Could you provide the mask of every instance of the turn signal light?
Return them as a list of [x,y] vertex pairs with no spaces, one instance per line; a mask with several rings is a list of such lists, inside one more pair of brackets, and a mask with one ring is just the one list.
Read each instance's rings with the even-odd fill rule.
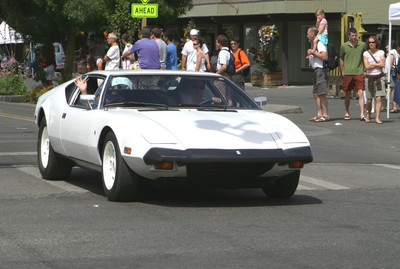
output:
[[154,165],[155,170],[156,169],[159,170],[172,170],[173,168],[173,162],[160,162]]
[[129,154],[130,156],[131,152],[131,148],[127,147],[124,147],[124,152],[125,154]]
[[302,161],[292,161],[294,162],[289,163],[289,168],[303,168],[304,166],[304,162]]

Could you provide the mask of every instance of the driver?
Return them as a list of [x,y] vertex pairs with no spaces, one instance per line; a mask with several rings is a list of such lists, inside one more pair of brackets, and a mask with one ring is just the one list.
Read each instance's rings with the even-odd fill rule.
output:
[[[191,82],[185,81],[184,87],[182,88],[181,97],[181,103],[184,104],[190,104],[197,105],[201,104],[204,100],[203,101],[204,94],[204,90],[206,85],[206,81],[200,80],[195,80]],[[220,98],[213,96],[209,101],[208,103],[214,104],[215,103],[220,103],[222,102],[221,98]]]
[[123,95],[122,97],[119,91],[120,90],[132,90],[132,84],[131,80],[125,77],[115,77],[114,79],[113,77],[111,84],[111,88],[108,89],[107,92],[105,99],[105,104],[111,103],[116,101],[117,99],[120,100],[124,100]]

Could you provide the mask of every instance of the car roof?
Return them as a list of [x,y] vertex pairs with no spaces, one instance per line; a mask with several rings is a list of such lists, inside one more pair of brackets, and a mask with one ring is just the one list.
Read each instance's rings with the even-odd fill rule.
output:
[[167,75],[184,76],[205,77],[222,77],[221,75],[213,73],[207,72],[193,72],[189,71],[173,70],[153,70],[150,69],[146,70],[96,70],[86,74],[99,74],[108,76],[111,75],[119,75],[117,76],[124,75]]

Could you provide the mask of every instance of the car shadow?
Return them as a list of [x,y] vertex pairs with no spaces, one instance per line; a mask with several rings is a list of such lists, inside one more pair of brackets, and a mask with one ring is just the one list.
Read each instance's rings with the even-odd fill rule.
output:
[[[169,207],[256,207],[305,205],[316,204],[323,204],[322,200],[308,195],[300,194],[295,193],[292,197],[285,199],[274,199],[266,197],[261,189],[202,189],[177,185],[178,186],[156,186],[146,184],[145,188],[141,189],[140,195],[135,203],[139,202],[141,203]],[[86,169],[78,168],[74,168],[67,182],[90,192],[106,198],[104,194],[101,177],[101,173]]]

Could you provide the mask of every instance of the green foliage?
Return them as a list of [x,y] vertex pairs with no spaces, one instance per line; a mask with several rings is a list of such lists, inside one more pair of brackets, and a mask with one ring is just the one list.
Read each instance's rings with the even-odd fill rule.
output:
[[7,58],[1,60],[0,79],[0,94],[5,95],[23,95],[26,91],[26,85],[25,81],[26,77],[22,68],[18,66],[18,65],[12,57],[9,61]]
[[136,19],[132,18],[130,13],[131,11],[131,1],[123,0],[115,0],[115,8],[113,13],[107,16],[107,20],[109,23],[110,32],[113,31],[120,35],[126,32],[132,36],[135,32],[140,27],[141,21],[140,19]]
[[53,86],[51,85],[41,85],[34,88],[30,91],[25,93],[25,97],[27,101],[28,102],[32,103],[36,103],[39,97],[53,88]]

